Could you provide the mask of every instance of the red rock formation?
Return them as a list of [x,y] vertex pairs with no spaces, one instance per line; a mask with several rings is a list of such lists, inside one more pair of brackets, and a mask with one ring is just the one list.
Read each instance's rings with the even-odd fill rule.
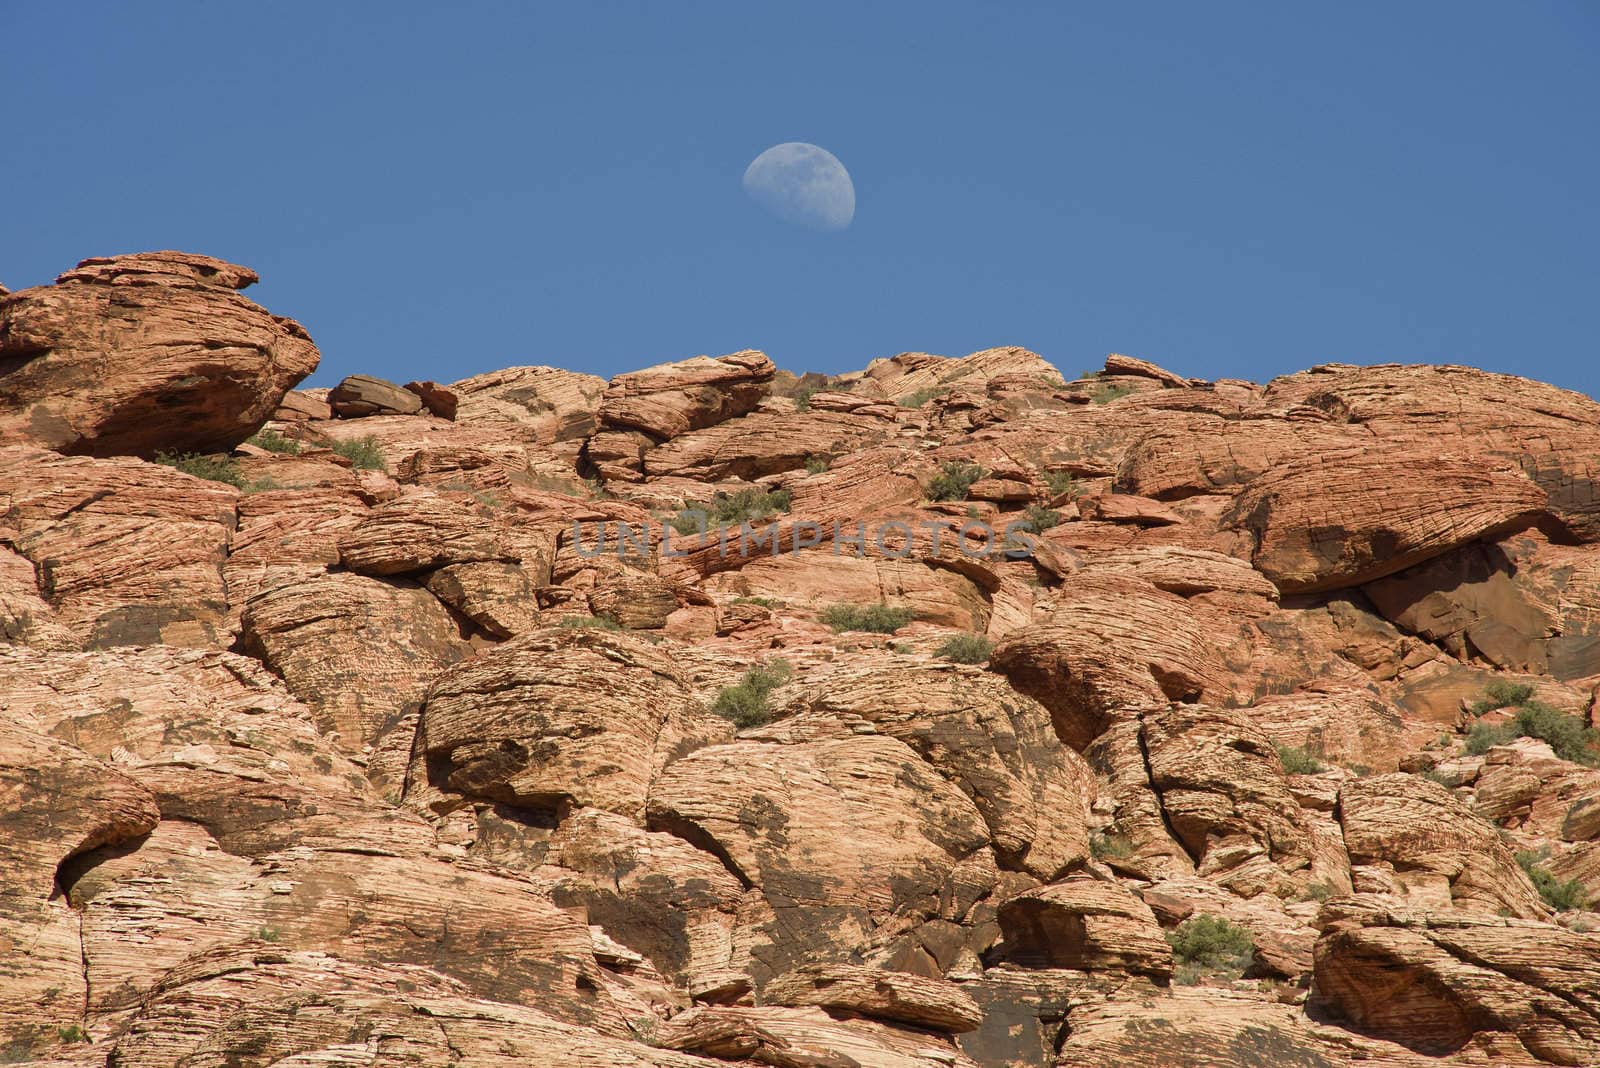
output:
[[208,257],[168,251],[85,260],[49,285],[19,291],[0,300],[0,444],[35,444],[73,454],[152,456],[157,450],[206,452],[230,448],[252,435],[271,416],[289,389],[316,368],[320,355],[303,328],[293,320],[273,315],[234,292],[259,280],[252,270]]

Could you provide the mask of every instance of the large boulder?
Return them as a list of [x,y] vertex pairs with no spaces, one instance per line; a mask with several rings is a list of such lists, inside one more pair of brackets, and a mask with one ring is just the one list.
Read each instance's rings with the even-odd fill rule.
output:
[[259,280],[252,270],[209,257],[166,251],[85,260],[50,286],[33,287],[0,299],[0,444],[33,443],[69,454],[151,456],[158,450],[206,452],[229,449],[252,435],[273,414],[287,391],[317,367],[320,353],[297,322],[273,314],[234,292]]
[[753,411],[760,403],[776,370],[771,360],[758,351],[747,350],[715,358],[703,356],[616,376],[607,386],[597,414],[602,425],[613,429],[642,431],[656,440],[665,440]]
[[1309,593],[1354,586],[1390,575],[1473,541],[1533,524],[1546,510],[1547,493],[1517,469],[1485,459],[1442,456],[1430,449],[1400,456],[1390,447],[1342,450],[1293,461],[1257,478],[1240,492],[1224,522],[1254,537],[1254,564],[1285,593]]

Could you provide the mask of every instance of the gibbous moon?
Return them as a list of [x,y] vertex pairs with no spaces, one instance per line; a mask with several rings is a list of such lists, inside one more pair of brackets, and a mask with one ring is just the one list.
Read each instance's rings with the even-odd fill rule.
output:
[[751,162],[743,176],[742,185],[748,195],[767,210],[788,222],[819,230],[843,230],[851,224],[855,207],[855,193],[849,173],[835,156],[815,144],[791,142],[777,145],[766,150]]

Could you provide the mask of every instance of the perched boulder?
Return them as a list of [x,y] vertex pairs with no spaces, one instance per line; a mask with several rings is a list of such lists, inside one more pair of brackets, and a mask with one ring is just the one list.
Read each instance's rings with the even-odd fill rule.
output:
[[1134,894],[1113,882],[1104,882],[1085,876],[1073,876],[1063,881],[1018,895],[1000,904],[998,917],[1004,936],[1004,952],[1007,960],[1039,966],[1093,970],[1118,969],[1166,979],[1172,972],[1172,952],[1150,908]]
[[423,399],[419,394],[388,381],[371,376],[358,374],[345,377],[328,395],[328,401],[336,414],[344,418],[356,418],[377,415],[411,415],[423,410]]
[[760,352],[748,350],[716,358],[700,357],[616,376],[606,388],[597,414],[602,425],[619,430],[639,430],[662,442],[752,411],[758,406],[777,368]]
[[320,355],[305,330],[293,320],[275,316],[234,292],[258,281],[254,271],[205,256],[166,251],[85,260],[51,284],[15,292],[0,301],[0,444],[33,444],[71,454],[153,456],[158,450],[205,453],[229,449],[252,435],[271,416],[288,390],[316,368]]
[[815,1005],[833,1011],[903,1023],[956,1034],[976,1028],[983,1015],[975,1002],[955,983],[902,973],[848,965],[815,965],[792,971],[769,982],[763,992],[763,1000],[769,1004],[797,1006]]

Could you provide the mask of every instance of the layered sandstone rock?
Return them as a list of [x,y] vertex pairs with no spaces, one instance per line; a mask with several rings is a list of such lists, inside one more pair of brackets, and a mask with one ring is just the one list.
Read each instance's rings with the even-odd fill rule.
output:
[[716,358],[700,357],[617,376],[607,386],[597,414],[601,424],[616,429],[641,431],[660,442],[755,410],[776,370],[764,353],[748,350]]
[[73,454],[151,456],[158,450],[206,452],[230,448],[251,435],[270,417],[287,390],[315,369],[320,355],[304,329],[293,320],[276,316],[234,292],[259,280],[253,270],[203,256],[169,251],[87,259],[52,284],[19,291],[0,300],[0,444],[35,444]]

